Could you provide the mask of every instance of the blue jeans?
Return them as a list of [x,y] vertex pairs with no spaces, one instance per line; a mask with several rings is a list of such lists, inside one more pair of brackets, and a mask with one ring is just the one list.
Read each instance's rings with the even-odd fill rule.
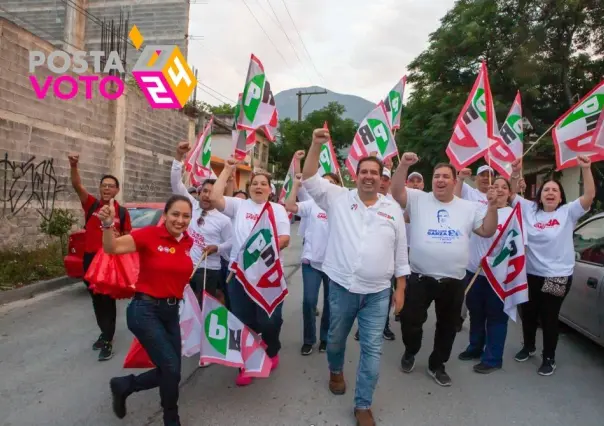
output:
[[323,282],[323,311],[321,319],[320,336],[320,341],[327,341],[327,336],[329,329],[329,279],[325,273],[312,267],[310,264],[302,264],[303,288],[303,338],[304,344],[313,345],[316,343],[316,320],[315,311],[317,306],[321,282]]
[[373,395],[379,376],[380,359],[383,340],[383,332],[386,320],[391,289],[387,288],[377,293],[369,294],[358,294],[350,292],[333,281],[329,281],[329,288],[330,323],[328,336],[327,355],[330,373],[343,373],[346,341],[356,317],[359,329],[361,351],[357,375],[355,394],[355,408],[366,409],[371,408]]
[[133,299],[127,307],[127,324],[129,329],[136,337],[147,352],[151,360],[155,364],[156,368],[136,376],[132,375],[124,377],[124,390],[126,394],[159,387],[161,403],[164,413],[164,425],[179,425],[178,409],[179,387],[181,376],[181,338],[179,320],[179,304],[170,305],[164,300],[153,301]]
[[230,302],[230,309],[233,314],[248,327],[257,333],[261,333],[263,341],[267,344],[266,353],[271,358],[277,355],[281,347],[279,338],[282,324],[282,312],[283,302],[278,305],[270,318],[266,312],[255,301],[250,298],[241,284],[234,276],[229,282],[227,286]]
[[[465,298],[470,317],[470,332],[469,336],[470,342],[466,350],[478,354],[482,354],[481,358],[481,362],[492,367],[501,367],[505,342],[507,334],[508,316],[503,310],[504,304],[494,291],[485,276],[479,275]],[[466,279],[470,278],[475,274],[468,271]]]

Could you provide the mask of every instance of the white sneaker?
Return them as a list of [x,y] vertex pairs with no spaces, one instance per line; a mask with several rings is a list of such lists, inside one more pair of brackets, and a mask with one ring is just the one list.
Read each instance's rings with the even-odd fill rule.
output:
[[200,362],[198,367],[201,368],[206,368],[212,365],[211,363],[207,362]]

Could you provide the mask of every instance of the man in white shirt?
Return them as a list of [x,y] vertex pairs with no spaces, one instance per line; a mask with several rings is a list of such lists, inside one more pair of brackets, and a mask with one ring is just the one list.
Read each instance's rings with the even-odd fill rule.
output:
[[[327,213],[329,222],[329,236],[322,270],[330,277],[329,291],[330,326],[328,335],[327,354],[330,373],[329,390],[336,395],[345,394],[346,386],[343,374],[346,341],[356,317],[359,326],[361,351],[355,394],[355,416],[359,426],[374,426],[375,422],[371,410],[373,395],[378,380],[381,350],[390,294],[390,279],[394,274],[397,278],[397,285],[404,291],[406,283],[405,278],[410,272],[407,256],[407,248],[403,215],[397,204],[378,193],[383,166],[380,160],[374,157],[367,157],[361,160],[357,167],[357,189],[351,190],[331,184],[317,175],[321,146],[329,140],[329,132],[324,129],[315,129],[313,139],[303,170],[303,184],[312,198]],[[394,300],[396,312],[400,310],[404,301],[404,293],[398,292]]]
[[407,178],[407,182],[406,184],[407,188],[417,189],[423,191],[424,189],[424,180],[422,175],[418,172],[411,172]]
[[415,357],[421,347],[423,323],[427,320],[427,310],[434,300],[437,320],[433,351],[429,360],[428,372],[440,386],[451,386],[451,380],[443,364],[448,361],[456,334],[456,329],[464,297],[464,279],[469,258],[469,242],[472,231],[488,239],[496,232],[498,220],[495,191],[490,187],[487,197],[490,203],[486,212],[478,204],[455,197],[456,169],[449,164],[439,164],[434,168],[432,185],[433,191],[429,193],[406,188],[408,168],[419,160],[415,153],[405,153],[393,178],[392,195],[406,211],[411,221],[410,234],[411,247],[410,254],[411,274],[405,296],[406,302],[401,314],[401,326],[405,351],[401,361],[402,371],[410,373],[415,365]]

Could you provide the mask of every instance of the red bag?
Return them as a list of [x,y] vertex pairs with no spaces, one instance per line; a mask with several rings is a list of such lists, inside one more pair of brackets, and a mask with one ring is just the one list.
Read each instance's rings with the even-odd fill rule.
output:
[[135,337],[134,339],[124,361],[123,368],[154,368],[155,366],[149,357],[146,351],[140,343]]
[[112,255],[108,254],[103,251],[99,251],[93,260],[88,270],[84,279],[90,283],[90,288],[94,293],[108,295],[115,299],[129,299],[135,294],[135,285],[138,278],[139,266],[139,260],[138,253],[132,253],[120,255]]

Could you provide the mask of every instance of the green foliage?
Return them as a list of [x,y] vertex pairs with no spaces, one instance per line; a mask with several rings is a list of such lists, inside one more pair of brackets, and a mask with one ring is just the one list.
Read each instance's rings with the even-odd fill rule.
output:
[[11,289],[42,280],[55,278],[65,274],[60,244],[56,242],[33,250],[27,251],[19,247],[4,251],[0,251],[0,291]]
[[217,106],[213,106],[206,103],[203,103],[206,111],[216,115],[233,115],[235,111],[235,106],[225,103],[221,105]]
[[337,102],[331,102],[326,107],[309,113],[303,121],[294,121],[288,118],[280,121],[278,141],[271,148],[271,162],[275,164],[275,172],[277,176],[283,176],[287,171],[296,150],[308,150],[312,139],[312,134],[315,129],[322,128],[327,121],[335,151],[342,165],[344,158],[340,155],[339,150],[350,145],[356,132],[357,123],[350,119],[343,119],[342,116],[345,111],[345,107]]
[[55,209],[49,219],[44,218],[40,224],[39,228],[41,232],[49,236],[56,237],[59,239],[61,246],[61,253],[65,254],[67,248],[65,243],[70,232],[73,226],[78,223],[78,221],[71,211],[64,209]]

